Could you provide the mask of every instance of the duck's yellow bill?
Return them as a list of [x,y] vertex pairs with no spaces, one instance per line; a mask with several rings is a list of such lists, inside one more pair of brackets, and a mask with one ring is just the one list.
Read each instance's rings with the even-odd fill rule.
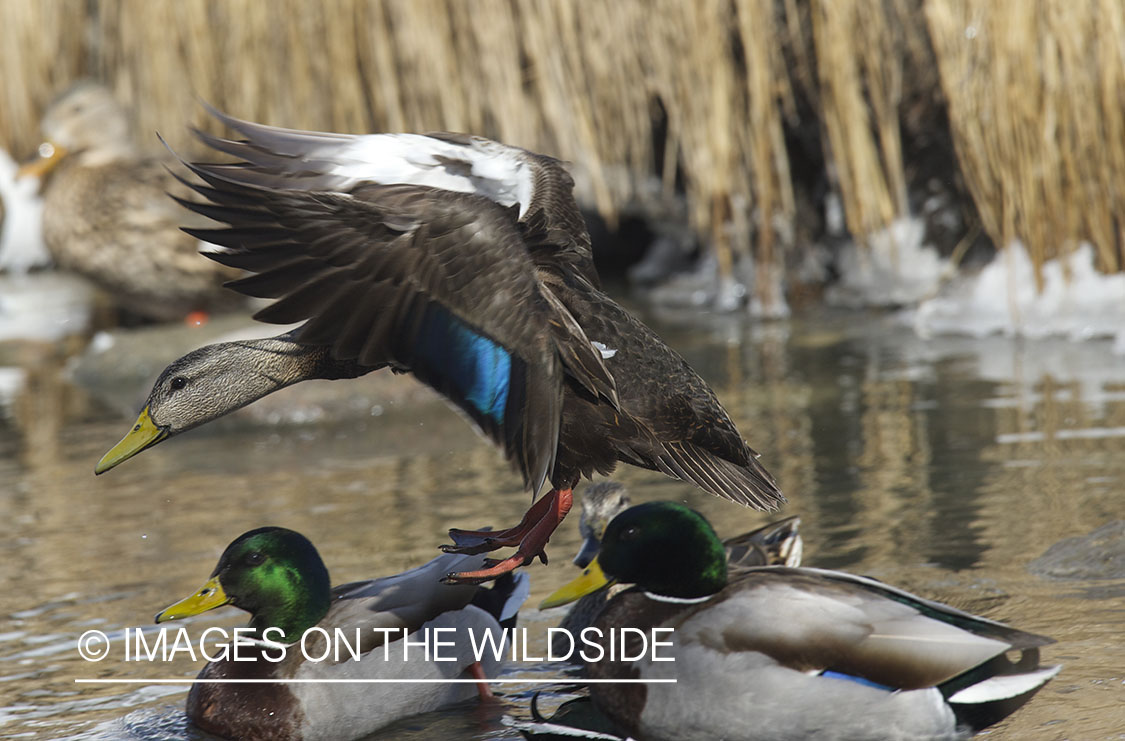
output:
[[598,559],[595,557],[581,575],[556,591],[540,603],[540,609],[545,609],[570,603],[586,595],[607,587],[613,584],[615,580],[608,578],[601,569]]
[[145,449],[158,443],[167,437],[168,433],[159,429],[152,421],[149,414],[147,405],[140,414],[134,426],[129,433],[100,459],[95,468],[95,474],[102,474]]
[[161,623],[195,615],[220,607],[229,603],[230,599],[225,593],[220,584],[218,575],[210,579],[201,589],[187,598],[172,605],[156,615],[155,622]]
[[49,141],[39,145],[37,157],[22,165],[17,172],[17,177],[30,176],[42,178],[54,168],[63,158],[67,153],[65,148]]

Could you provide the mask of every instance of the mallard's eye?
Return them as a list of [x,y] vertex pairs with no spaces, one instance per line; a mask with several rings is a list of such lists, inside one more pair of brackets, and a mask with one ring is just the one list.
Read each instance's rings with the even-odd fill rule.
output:
[[620,535],[620,540],[627,541],[636,539],[640,533],[640,528],[636,526],[629,526],[622,531]]
[[253,565],[258,565],[264,562],[265,556],[260,552],[252,552],[245,559],[248,564]]
[[175,391],[182,389],[186,386],[188,382],[186,378],[181,376],[177,376],[172,379],[170,385],[171,390]]

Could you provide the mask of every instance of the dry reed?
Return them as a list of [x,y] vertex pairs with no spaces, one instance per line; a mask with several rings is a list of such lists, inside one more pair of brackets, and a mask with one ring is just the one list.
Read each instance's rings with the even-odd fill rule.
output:
[[1062,0],[971,2],[964,0],[929,0],[926,15],[937,58],[961,169],[989,236],[1001,246],[1017,238],[1024,242],[1037,265],[1086,239],[1095,245],[1102,269],[1121,270],[1122,226],[1118,217],[1125,209],[1125,7],[1111,0],[1073,3]]
[[[212,127],[195,101],[197,96],[239,116],[287,126],[353,131],[450,129],[472,131],[569,159],[579,168],[581,196],[610,219],[658,185],[684,187],[691,222],[729,272],[736,253],[778,265],[792,246],[797,209],[786,131],[811,125],[819,131],[829,184],[840,193],[849,230],[861,239],[908,212],[910,176],[903,140],[928,126],[944,126],[943,93],[962,174],[989,236],[1000,245],[1020,237],[1041,260],[1081,238],[1095,242],[1105,268],[1120,269],[1122,179],[1125,175],[1125,124],[1119,98],[1125,86],[1124,10],[1112,0],[1038,0],[1034,5],[1018,0],[479,0],[282,0],[270,3],[247,0],[48,0],[0,3],[0,145],[25,154],[36,144],[37,119],[50,96],[78,75],[102,78],[132,107],[144,142],[158,129],[179,146],[189,146],[184,124]],[[658,110],[666,132],[653,124]]]

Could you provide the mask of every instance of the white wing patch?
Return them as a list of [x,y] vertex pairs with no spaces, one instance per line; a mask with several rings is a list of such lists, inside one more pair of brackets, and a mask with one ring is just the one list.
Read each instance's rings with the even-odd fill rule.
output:
[[327,141],[320,150],[310,153],[310,159],[322,158],[325,171],[344,179],[341,189],[364,182],[418,185],[465,193],[476,193],[506,207],[520,204],[520,219],[526,214],[533,194],[532,171],[521,150],[484,139],[475,138],[468,144],[458,144],[419,134],[374,134],[353,137],[344,141]]
[[618,351],[615,349],[608,348],[605,344],[597,341],[591,341],[591,343],[600,353],[603,359],[609,359],[614,357]]

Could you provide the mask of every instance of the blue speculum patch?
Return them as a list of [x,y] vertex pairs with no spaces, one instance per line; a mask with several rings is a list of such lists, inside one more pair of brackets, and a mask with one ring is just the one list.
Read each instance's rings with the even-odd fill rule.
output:
[[431,307],[427,312],[421,328],[417,349],[417,354],[475,409],[498,424],[502,424],[509,388],[511,358],[507,351],[490,339],[475,332],[462,322],[439,308]]
[[826,670],[820,673],[821,677],[851,681],[866,686],[885,691],[894,691],[891,687],[874,682],[865,678],[833,671]]

